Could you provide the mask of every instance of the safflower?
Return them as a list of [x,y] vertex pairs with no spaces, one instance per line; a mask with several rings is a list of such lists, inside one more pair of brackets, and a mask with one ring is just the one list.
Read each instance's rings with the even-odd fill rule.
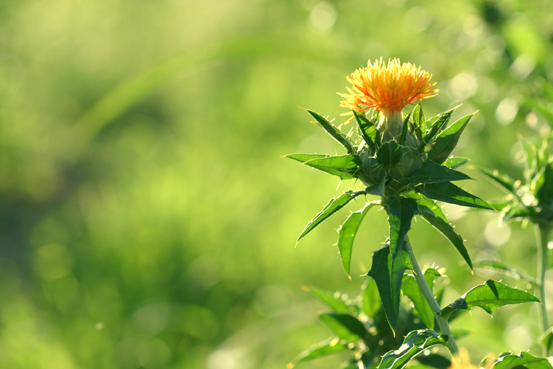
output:
[[401,112],[407,105],[419,100],[425,99],[435,96],[439,90],[433,88],[437,82],[431,82],[432,75],[411,63],[401,63],[398,58],[390,59],[387,64],[381,58],[372,62],[368,61],[367,67],[358,69],[346,78],[352,87],[346,87],[349,93],[339,93],[345,100],[341,101],[340,106],[348,108],[350,112],[341,115],[352,115],[351,109],[361,113],[371,109],[381,112],[381,120],[378,128],[383,132],[390,132],[395,138],[401,131]]

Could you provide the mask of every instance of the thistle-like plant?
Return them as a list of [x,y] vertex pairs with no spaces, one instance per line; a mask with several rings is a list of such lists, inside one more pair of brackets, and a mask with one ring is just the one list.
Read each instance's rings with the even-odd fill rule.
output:
[[530,278],[510,267],[500,262],[494,261],[483,261],[478,263],[479,267],[491,269],[504,273],[521,275],[537,288],[542,303],[539,312],[539,324],[543,337],[541,341],[544,355],[548,355],[553,343],[553,333],[548,322],[545,294],[545,274],[550,265],[548,258],[548,244],[553,226],[553,154],[552,150],[553,136],[549,134],[535,144],[528,143],[524,140],[520,140],[524,148],[525,156],[525,167],[522,180],[516,180],[504,174],[482,168],[480,170],[506,193],[506,199],[493,205],[500,211],[500,223],[512,221],[520,221],[529,222],[534,225],[536,232],[538,262],[536,279]]
[[[372,266],[368,274],[375,281],[389,326],[394,331],[397,327],[400,311],[401,291],[411,299],[420,315],[428,317],[422,320],[428,329],[416,331],[413,339],[402,346],[407,351],[394,354],[395,360],[382,360],[378,368],[401,368],[407,361],[399,360],[427,335],[438,335],[440,344],[446,345],[454,355],[459,351],[447,322],[454,312],[478,306],[490,313],[502,305],[538,300],[530,294],[490,280],[472,289],[453,303],[441,309],[416,259],[408,237],[412,219],[417,215],[426,220],[446,237],[458,251],[472,270],[472,262],[461,237],[456,233],[446,218],[436,200],[471,208],[493,209],[489,204],[452,183],[471,178],[456,169],[469,159],[450,157],[473,113],[449,124],[454,108],[427,120],[420,101],[436,95],[430,74],[411,64],[401,64],[397,58],[386,63],[380,60],[356,71],[346,79],[352,84],[340,105],[351,110],[347,114],[353,115],[348,121],[355,120],[357,126],[353,135],[347,135],[321,115],[311,110],[306,110],[328,134],[343,146],[346,151],[345,155],[294,154],[286,156],[306,165],[338,177],[342,180],[357,179],[361,189],[346,192],[329,202],[307,225],[299,236],[298,241],[357,197],[368,195],[379,196],[379,200],[367,202],[362,208],[349,216],[339,230],[338,246],[345,271],[349,275],[353,242],[358,229],[367,212],[374,207],[383,207],[388,215],[389,236],[383,247],[374,253]],[[412,294],[412,284],[407,289],[403,281],[406,270],[411,270],[417,292]],[[402,112],[405,107],[419,99],[419,103],[408,116]]]

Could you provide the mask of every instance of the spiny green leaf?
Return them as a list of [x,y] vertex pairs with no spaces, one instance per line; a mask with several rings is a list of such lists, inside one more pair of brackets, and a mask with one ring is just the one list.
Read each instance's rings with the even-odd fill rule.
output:
[[363,290],[362,301],[362,309],[365,314],[370,318],[374,318],[380,309],[382,305],[377,286],[375,282],[372,278],[368,277]]
[[351,155],[347,154],[347,155],[325,157],[323,158],[317,158],[304,162],[304,164],[328,173],[334,175],[339,176],[343,180],[355,178],[355,174],[359,171],[361,164],[361,159],[356,155]]
[[331,157],[331,155],[319,154],[305,154],[300,153],[296,154],[289,154],[284,156],[284,157],[292,159],[302,163],[304,163],[310,160],[317,159],[326,158]]
[[379,204],[380,201],[368,203],[360,210],[351,214],[338,230],[339,234],[338,242],[338,246],[344,269],[349,278],[350,275],[350,268],[352,252],[353,243],[358,229],[367,212],[374,206]]
[[415,126],[418,126],[422,132],[426,132],[426,122],[423,111],[422,106],[422,100],[419,100],[419,102],[414,109],[412,116],[413,116],[413,119]]
[[463,190],[450,182],[442,182],[440,183],[427,184],[416,188],[417,191],[429,198],[454,204],[464,206],[477,208],[495,210],[490,205],[481,199]]
[[339,129],[335,127],[326,119],[319,114],[311,110],[307,109],[306,110],[316,121],[324,130],[338,142],[344,146],[348,153],[353,154],[355,151],[353,145],[349,140],[346,135],[342,133]]
[[364,140],[370,148],[371,152],[376,153],[377,149],[381,145],[381,141],[380,132],[377,130],[375,122],[370,121],[364,114],[353,110],[354,115],[360,129],[362,136]]
[[403,153],[400,145],[394,141],[388,141],[383,144],[377,151],[377,160],[380,164],[385,165],[394,165],[398,163],[403,155]]
[[534,189],[535,196],[539,203],[544,204],[550,204],[553,200],[553,162],[547,164],[542,170],[536,181],[535,191]]
[[394,259],[396,256],[397,250],[401,249],[406,236],[411,226],[411,221],[418,209],[416,201],[412,199],[408,198],[394,196],[388,198],[386,204],[386,208],[388,215],[388,221],[390,229],[390,251]]
[[419,169],[412,173],[409,177],[405,178],[406,183],[431,183],[449,181],[466,180],[471,178],[465,174],[454,170],[442,165],[436,163],[431,161],[426,161]]
[[497,360],[492,366],[491,369],[513,369],[517,368],[538,369],[552,369],[552,366],[546,358],[541,358],[535,357],[530,354],[526,352],[520,352],[519,355],[510,354],[504,355]]
[[420,289],[414,276],[412,275],[404,275],[402,283],[402,290],[404,295],[408,296],[413,303],[415,308],[424,324],[430,329],[434,329],[434,314],[431,309],[428,303],[424,297]]
[[401,369],[410,360],[418,354],[430,347],[438,344],[442,345],[446,345],[446,340],[437,333],[430,330],[417,330],[409,333],[405,338],[401,347],[397,350],[386,353],[382,358],[381,362],[378,367],[378,369]]
[[307,287],[306,285],[305,289],[310,292],[319,299],[330,307],[334,312],[341,313],[349,313],[350,311],[348,306],[340,297],[339,293],[333,294],[327,291],[322,290],[314,287]]
[[447,319],[452,312],[458,309],[470,310],[471,308],[476,306],[481,308],[490,314],[500,307],[505,305],[514,304],[518,304],[526,302],[539,302],[539,299],[528,293],[508,286],[499,282],[488,280],[483,284],[475,287],[470,290],[464,295],[443,309],[441,315]]
[[439,164],[443,163],[449,156],[457,144],[464,129],[472,117],[476,113],[473,113],[460,119],[438,135],[429,152],[428,155],[429,160],[433,161]]
[[[414,276],[412,275],[404,275],[403,279],[402,290],[404,294],[409,297],[424,324],[430,329],[434,329],[435,317],[433,312],[421,291],[419,286]],[[424,273],[424,278],[431,291],[433,292],[434,282],[436,278],[441,277],[441,274],[434,268],[427,268]]]
[[431,290],[432,292],[433,290],[434,283],[436,278],[442,277],[442,274],[432,267],[427,267],[429,268],[426,268],[423,274],[425,279]]
[[424,140],[421,144],[422,146],[431,142],[434,138],[447,124],[453,112],[457,107],[454,108],[439,115],[429,119],[426,125],[431,124],[431,126],[424,138]]
[[410,113],[404,120],[400,137],[399,142],[400,145],[404,145],[407,136],[409,121],[409,119],[411,115]]
[[461,236],[455,232],[454,228],[450,225],[445,216],[439,207],[429,199],[421,199],[417,201],[419,213],[424,219],[446,237],[454,246],[462,256],[472,270],[472,264],[470,256],[464,244],[464,242]]
[[455,169],[469,162],[470,160],[471,159],[463,158],[448,158],[443,164],[451,169]]
[[529,276],[514,269],[499,261],[482,261],[475,263],[475,267],[481,269],[494,271],[516,279],[522,279],[527,281],[535,285],[539,284],[537,280]]
[[353,316],[349,314],[333,313],[323,313],[319,315],[319,319],[328,327],[340,338],[350,342],[356,342],[365,338],[368,333],[363,323]]
[[388,322],[393,332],[397,324],[399,313],[400,294],[403,274],[405,270],[411,266],[408,254],[403,248],[403,243],[398,251],[396,259],[390,253],[390,248],[387,242],[382,248],[374,252],[372,265],[368,275],[374,279],[376,283]]
[[489,170],[485,168],[477,167],[478,170],[484,174],[490,179],[504,191],[508,194],[513,194],[518,198],[517,190],[515,185],[515,181],[508,176],[500,173],[496,170]]
[[352,200],[356,197],[360,195],[365,193],[365,191],[347,191],[335,199],[331,199],[325,206],[322,211],[315,216],[307,225],[301,233],[298,238],[297,242],[306,235],[317,226],[327,219],[350,202]]
[[347,351],[348,349],[347,345],[341,342],[337,337],[333,339],[329,339],[319,343],[320,344],[315,345],[304,351],[294,358],[287,366],[290,369],[294,367],[297,363],[314,359],[319,357],[325,355]]

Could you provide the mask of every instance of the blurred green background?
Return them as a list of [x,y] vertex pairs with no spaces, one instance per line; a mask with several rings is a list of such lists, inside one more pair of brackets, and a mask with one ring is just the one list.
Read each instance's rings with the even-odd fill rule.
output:
[[[279,0],[160,1],[128,0],[22,0],[0,2],[0,368],[172,368],[217,369],[283,368],[298,352],[331,335],[317,320],[316,313],[325,307],[300,288],[304,284],[356,294],[370,265],[372,252],[382,244],[388,232],[384,212],[370,212],[355,242],[351,282],[344,274],[335,243],[345,212],[325,223],[294,248],[296,236],[329,199],[352,185],[280,157],[291,152],[342,153],[341,149],[320,130],[298,106],[313,109],[340,122],[339,91],[345,91],[345,76],[371,59],[397,57],[421,66],[434,75],[440,95],[425,102],[427,117],[463,102],[455,117],[481,110],[466,130],[455,154],[473,159],[473,163],[520,176],[521,168],[517,135],[530,138],[550,128],[544,118],[528,107],[527,97],[540,96],[540,85],[553,79],[553,15],[549,1],[475,1],[432,2],[412,0],[358,1]],[[443,207],[465,239],[473,260],[500,258],[529,273],[535,273],[534,230],[515,224],[497,228],[497,215]],[[535,349],[537,307],[529,304],[501,309],[492,318],[479,309],[467,314],[452,327],[472,329],[473,334],[459,342],[478,358],[489,352]],[[411,238],[420,262],[446,267],[452,280],[447,304],[490,275],[471,274],[451,244],[421,220],[414,225]],[[487,200],[501,197],[500,192],[473,169],[465,171],[478,180],[463,186]],[[335,368],[338,360],[324,359],[301,365],[305,368]],[[502,278],[509,286],[527,287],[520,281]],[[350,210],[362,207],[358,201]]]

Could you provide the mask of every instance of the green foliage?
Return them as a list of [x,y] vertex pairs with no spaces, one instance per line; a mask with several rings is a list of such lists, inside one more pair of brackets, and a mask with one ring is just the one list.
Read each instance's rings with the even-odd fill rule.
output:
[[288,365],[289,368],[293,368],[296,364],[301,362],[311,360],[325,355],[348,351],[347,345],[337,338],[329,339],[322,342],[313,346],[301,353],[291,362]]
[[382,144],[378,150],[376,156],[378,161],[381,165],[388,166],[395,166],[401,159],[403,154],[402,150],[401,145],[394,141],[390,141]]
[[[299,363],[333,354],[347,351],[351,353],[352,359],[344,362],[341,368],[376,368],[379,364],[383,367],[399,368],[407,361],[413,358],[425,348],[446,342],[433,331],[424,330],[413,311],[405,299],[400,305],[398,322],[395,332],[390,329],[386,319],[385,311],[372,278],[368,278],[362,289],[360,298],[350,300],[346,303],[339,293],[332,294],[310,287],[309,291],[313,293],[323,302],[334,311],[320,314],[319,319],[332,332],[334,336],[313,346],[299,354],[287,367],[291,368]],[[440,355],[434,354],[430,357],[421,356],[421,361],[433,367],[432,363],[443,365],[448,359]],[[436,270],[429,268],[425,274],[431,281],[439,275]],[[384,354],[383,361],[379,358]],[[409,346],[406,350],[405,343]],[[346,313],[345,308],[350,310]]]
[[364,325],[358,319],[351,315],[344,313],[324,313],[319,315],[319,319],[328,327],[340,338],[350,342],[354,342],[365,339],[368,333]]
[[377,149],[381,146],[381,134],[376,127],[377,125],[377,115],[373,120],[369,120],[365,115],[356,111],[353,111],[354,115],[359,127],[362,137],[372,153],[376,153]]
[[441,165],[449,156],[457,144],[461,135],[469,121],[473,117],[474,113],[472,114],[460,119],[438,135],[428,154],[428,159]]
[[412,220],[417,211],[417,204],[415,200],[402,197],[389,197],[385,205],[387,211],[390,235],[389,247],[391,256],[395,259],[404,242],[406,241],[407,234],[410,229]]
[[298,238],[297,242],[306,235],[317,226],[327,219],[346,205],[352,200],[356,197],[365,193],[365,191],[347,191],[335,199],[331,199],[325,206],[322,211],[317,214],[306,226]]
[[471,289],[464,295],[443,309],[441,315],[447,319],[454,311],[460,309],[469,310],[473,307],[479,307],[491,314],[497,309],[502,306],[513,304],[518,304],[528,302],[539,302],[539,299],[528,293],[505,285],[497,281],[489,280],[484,283]]
[[383,357],[379,366],[378,369],[402,369],[408,361],[418,354],[419,354],[426,349],[435,345],[445,345],[446,341],[436,332],[429,330],[419,330],[410,332],[406,337],[400,349],[386,353]]
[[483,173],[507,195],[501,208],[501,221],[506,222],[513,220],[527,220],[537,225],[548,228],[553,227],[553,169],[551,161],[551,134],[541,138],[539,147],[535,144],[530,144],[521,139],[525,151],[526,163],[524,174],[524,182],[515,180],[510,177],[495,170],[490,170],[483,168],[478,169]]
[[530,354],[526,352],[522,352],[517,355],[511,354],[509,353],[500,355],[500,356],[494,363],[491,367],[491,369],[516,369],[520,368],[537,369],[551,369],[552,367],[548,360],[544,358],[535,357]]
[[431,309],[428,303],[422,294],[420,289],[414,276],[410,275],[404,275],[402,283],[402,290],[405,295],[413,302],[415,308],[422,320],[426,327],[430,329],[434,329],[434,314]]
[[371,202],[366,204],[363,208],[358,211],[351,214],[338,230],[339,235],[338,242],[338,246],[344,269],[349,278],[350,274],[350,268],[353,243],[358,229],[364,217],[371,208],[379,204],[378,202]]
[[452,169],[447,166],[439,165],[432,161],[427,161],[417,170],[408,177],[406,178],[406,182],[414,184],[426,183],[445,182],[472,179],[465,174]]
[[539,285],[536,279],[517,270],[512,268],[504,263],[497,261],[480,261],[475,264],[476,268],[485,270],[489,270],[500,273],[518,280],[522,279],[534,285]]
[[[357,173],[360,169],[360,161],[359,156],[347,154],[349,155],[335,156],[328,156],[312,159],[302,163],[304,164],[330,174],[338,176],[343,180],[355,178]],[[295,158],[295,155],[288,155],[288,157]]]
[[353,154],[355,150],[352,144],[346,136],[346,135],[342,133],[339,129],[335,127],[326,119],[319,114],[311,110],[305,110],[315,119],[317,124],[322,127],[325,131],[345,148],[348,153]]
[[403,248],[403,243],[394,251],[395,257],[391,254],[391,249],[388,242],[382,248],[374,252],[372,267],[368,274],[371,277],[375,280],[388,322],[392,330],[395,329],[398,321],[400,308],[400,295],[403,275],[406,269],[410,269],[410,263],[408,254]]
[[472,270],[472,262],[466,248],[462,237],[456,233],[454,229],[447,220],[440,207],[436,203],[429,199],[423,198],[417,198],[418,213],[430,224],[446,237],[455,247],[462,256]]
[[317,297],[323,302],[329,306],[334,312],[341,313],[350,313],[350,308],[343,300],[328,292],[314,287],[305,287],[306,291],[307,290]]
[[429,198],[454,204],[469,207],[484,209],[494,210],[490,205],[481,199],[469,193],[449,182],[443,182],[439,183],[432,183],[417,187],[415,191],[419,192]]

